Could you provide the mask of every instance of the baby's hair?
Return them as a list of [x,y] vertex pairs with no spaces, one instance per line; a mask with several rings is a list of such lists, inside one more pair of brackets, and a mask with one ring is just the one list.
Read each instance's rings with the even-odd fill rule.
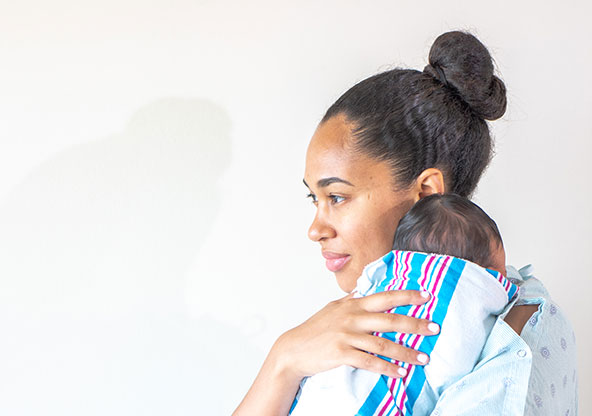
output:
[[496,243],[500,247],[504,246],[496,223],[478,206],[469,200],[455,194],[434,194],[419,200],[401,220],[395,234],[393,249],[450,255],[471,261],[484,267],[491,267],[492,257],[492,243]]

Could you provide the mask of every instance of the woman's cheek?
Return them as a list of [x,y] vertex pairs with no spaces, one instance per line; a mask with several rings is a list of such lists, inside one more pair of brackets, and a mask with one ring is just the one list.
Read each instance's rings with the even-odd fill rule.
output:
[[389,224],[379,228],[374,231],[372,238],[367,241],[368,257],[375,260],[383,256],[391,250],[393,244],[395,228]]

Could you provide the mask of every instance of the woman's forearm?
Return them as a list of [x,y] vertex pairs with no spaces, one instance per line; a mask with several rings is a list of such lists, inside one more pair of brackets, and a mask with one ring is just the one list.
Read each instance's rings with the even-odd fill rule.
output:
[[281,337],[275,343],[263,364],[254,382],[244,398],[233,414],[233,416],[248,416],[252,415],[263,416],[269,415],[270,416],[288,415],[291,406],[294,398],[298,390],[301,378],[290,374],[288,369],[283,363],[281,354],[278,345],[281,341]]

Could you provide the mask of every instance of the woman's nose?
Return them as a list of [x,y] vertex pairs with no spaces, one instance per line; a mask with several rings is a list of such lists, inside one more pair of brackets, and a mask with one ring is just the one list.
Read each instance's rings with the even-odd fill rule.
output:
[[319,242],[325,239],[334,237],[336,234],[334,228],[328,224],[326,220],[320,216],[318,210],[308,231],[308,236],[312,241]]

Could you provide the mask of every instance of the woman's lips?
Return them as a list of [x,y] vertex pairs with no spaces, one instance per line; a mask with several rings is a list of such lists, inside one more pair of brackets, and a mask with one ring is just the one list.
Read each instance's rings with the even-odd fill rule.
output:
[[342,269],[349,260],[350,260],[351,256],[346,254],[341,254],[325,251],[321,252],[326,261],[326,267],[332,272],[336,272]]

